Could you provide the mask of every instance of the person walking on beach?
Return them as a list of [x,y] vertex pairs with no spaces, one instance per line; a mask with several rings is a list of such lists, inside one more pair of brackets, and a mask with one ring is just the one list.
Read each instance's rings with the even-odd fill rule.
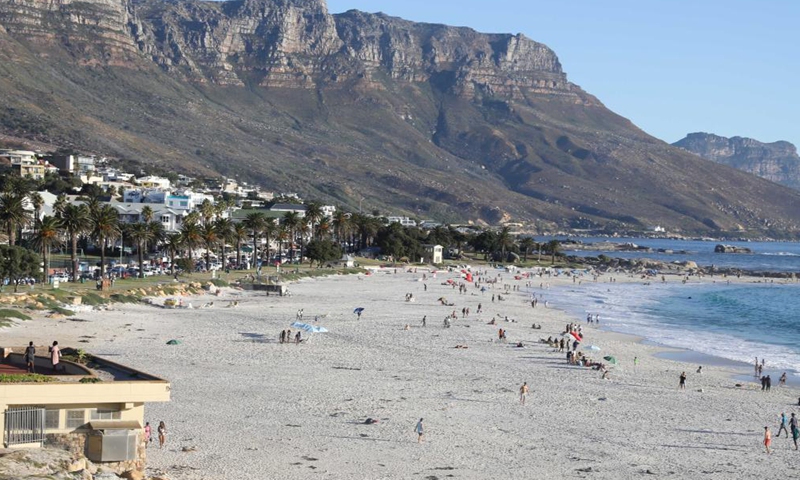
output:
[[798,428],[798,422],[795,413],[791,413],[791,417],[789,423],[793,441],[796,450],[798,450],[798,437],[800,437],[800,428]]
[[146,422],[146,424],[144,428],[144,433],[145,447],[147,448],[149,443],[152,442],[152,436],[151,438],[152,429],[149,422]]
[[427,316],[423,316],[422,323],[422,327],[426,327],[426,322]]
[[767,375],[766,378],[766,391],[770,391],[771,387],[771,379],[770,375]]
[[754,363],[754,376],[758,377],[759,375],[759,365],[758,358],[756,355]]
[[779,379],[779,386],[785,386],[787,378],[787,376],[786,372],[783,372]]
[[526,381],[524,382],[522,386],[520,388],[520,401],[521,405],[525,405],[527,394],[528,396],[529,388]]
[[159,442],[159,447],[160,449],[164,447],[166,438],[167,431],[166,429],[165,422],[161,421],[157,429]]
[[764,428],[764,438],[763,442],[766,450],[766,454],[771,454],[770,449],[772,437],[771,439],[771,433],[768,427],[766,425]]
[[776,437],[780,437],[781,432],[786,432],[786,437],[788,438],[789,437],[789,433],[787,429],[786,424],[787,419],[786,418],[785,413],[781,413],[780,421],[779,430],[777,434],[776,433]]
[[49,349],[51,360],[52,367],[54,372],[57,372],[59,363],[61,356],[57,341],[54,341],[52,346]]
[[26,364],[28,373],[35,373],[35,348],[33,342],[31,341],[25,351],[24,357]]
[[423,420],[421,417],[420,419],[416,425],[414,430],[418,435],[418,443],[422,443],[424,439],[424,431]]
[[685,390],[685,384],[687,376],[685,372],[685,371],[680,375],[679,380],[679,389],[684,390]]

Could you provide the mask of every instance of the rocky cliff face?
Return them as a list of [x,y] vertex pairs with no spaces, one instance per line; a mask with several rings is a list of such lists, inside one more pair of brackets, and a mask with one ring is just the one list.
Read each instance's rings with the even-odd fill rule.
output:
[[683,139],[673,144],[706,159],[725,164],[775,182],[800,190],[800,157],[795,146],[789,142],[781,141],[770,143],[763,143],[750,138],[736,137],[729,138],[706,133],[692,133]]
[[521,35],[483,34],[470,29],[415,23],[382,15],[353,11],[331,16],[323,0],[231,0],[224,2],[179,0],[0,0],[0,134],[16,139],[39,141],[143,162],[196,175],[223,175],[351,208],[365,207],[446,221],[534,220],[552,228],[642,229],[655,224],[686,232],[728,231],[776,234],[799,229],[800,194],[765,180],[700,158],[649,136],[568,81],[553,50]]

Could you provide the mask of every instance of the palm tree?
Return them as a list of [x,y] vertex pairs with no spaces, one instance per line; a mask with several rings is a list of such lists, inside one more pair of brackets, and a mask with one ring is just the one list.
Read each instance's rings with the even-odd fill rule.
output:
[[40,218],[42,208],[44,204],[44,200],[40,193],[36,192],[31,192],[28,196],[30,200],[34,210],[34,222],[38,222]]
[[156,245],[164,239],[166,233],[164,227],[162,223],[158,221],[151,221],[146,224],[150,232],[150,238],[148,242],[145,242],[145,250],[146,252],[150,251],[149,245]]
[[241,264],[241,251],[242,245],[247,239],[249,234],[249,230],[242,222],[233,224],[232,237],[236,243],[237,258],[237,269]]
[[296,237],[297,231],[302,221],[297,212],[289,211],[283,215],[282,223],[285,227],[289,233],[290,249],[290,259],[294,261],[294,244]]
[[0,223],[5,227],[8,238],[8,244],[13,246],[16,242],[16,235],[19,228],[29,223],[30,218],[24,207],[24,196],[13,192],[7,192],[0,194]]
[[72,281],[76,283],[78,271],[77,246],[78,238],[81,234],[87,231],[89,217],[87,208],[83,205],[75,205],[67,203],[64,207],[60,215],[61,221],[61,228],[66,232],[69,237],[70,249],[70,257],[72,268]]
[[183,224],[181,228],[182,242],[183,246],[189,251],[189,258],[192,270],[194,269],[193,250],[195,248],[203,242],[202,232],[198,224],[194,221],[188,221],[189,217],[187,215],[187,219]]
[[319,222],[324,218],[324,214],[322,210],[322,207],[319,203],[313,202],[307,205],[305,215],[305,221],[309,224],[311,233],[311,239],[313,239],[316,233],[316,227]]
[[535,248],[536,244],[532,237],[526,237],[520,240],[519,245],[520,250],[522,250],[523,254],[523,261],[527,263],[528,255],[531,249]]
[[198,209],[199,212],[203,220],[203,223],[206,225],[210,224],[214,217],[216,213],[216,207],[212,202],[207,199],[205,199],[201,204]]
[[328,238],[331,232],[331,225],[330,221],[327,217],[323,217],[317,225],[317,229],[316,234],[320,237],[324,238]]
[[270,247],[272,238],[274,238],[279,228],[274,218],[266,218],[265,221],[263,230],[265,241],[265,245],[263,254],[265,253],[267,263],[269,263],[270,255]]
[[39,227],[33,237],[33,243],[36,247],[40,248],[42,253],[44,266],[44,281],[46,284],[49,278],[50,264],[50,252],[52,247],[61,243],[60,231],[61,231],[61,221],[55,217],[45,215],[39,223]]
[[210,256],[212,251],[220,240],[219,234],[214,223],[207,223],[200,226],[200,235],[203,243],[206,249],[205,259],[206,271],[210,271]]
[[153,219],[154,213],[153,209],[149,206],[143,206],[142,210],[140,215],[142,220],[146,223],[150,223]]
[[556,256],[560,249],[560,243],[559,241],[554,239],[554,240],[549,241],[547,244],[547,248],[548,250],[551,254],[551,263],[555,265],[555,260]]
[[502,261],[505,262],[507,258],[507,252],[513,245],[513,239],[511,236],[509,227],[503,227],[498,234],[496,238],[496,248],[500,250],[501,254]]
[[143,258],[144,250],[144,244],[152,239],[153,232],[152,232],[147,223],[137,222],[129,226],[126,233],[129,238],[136,243],[137,247],[138,265],[139,271],[138,278],[144,278]]
[[264,213],[260,212],[254,212],[249,214],[248,214],[243,223],[252,232],[253,238],[253,246],[252,259],[253,267],[256,267],[256,260],[258,257],[258,251],[257,244],[261,233],[264,229],[266,225],[266,217]]
[[333,216],[332,226],[336,237],[337,242],[341,245],[345,244],[345,239],[348,233],[349,228],[350,224],[350,218],[347,213],[342,210],[337,209]]
[[233,224],[231,220],[226,218],[218,218],[214,225],[220,241],[221,249],[222,268],[224,269],[227,267],[226,248],[226,243],[233,239]]
[[106,256],[105,254],[108,241],[116,239],[121,232],[118,220],[118,213],[114,208],[108,205],[102,205],[93,209],[89,208],[89,226],[90,236],[98,242],[101,254],[101,261],[100,272],[101,278],[105,276],[105,263]]
[[61,217],[64,210],[69,203],[67,200],[66,195],[62,193],[58,195],[54,204],[53,208],[55,216]]
[[285,225],[281,225],[277,231],[276,236],[278,240],[279,253],[279,258],[283,258],[283,247],[284,243],[288,241],[290,237],[290,234],[288,230]]
[[164,246],[167,250],[169,254],[170,260],[170,266],[171,274],[174,275],[175,273],[175,258],[179,251],[183,248],[184,242],[184,236],[180,233],[171,233],[165,237]]

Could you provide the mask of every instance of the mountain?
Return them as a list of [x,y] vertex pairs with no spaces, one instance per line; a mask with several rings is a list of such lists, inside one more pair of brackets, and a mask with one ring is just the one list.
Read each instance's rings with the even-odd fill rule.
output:
[[795,189],[800,190],[800,158],[795,145],[785,141],[781,141],[770,143],[763,143],[750,138],[736,137],[729,138],[707,133],[691,133],[673,145],[698,155],[706,159],[730,166]]
[[334,203],[372,208],[448,221],[471,220],[492,223],[511,218],[574,227],[644,228],[656,224],[686,232],[746,231],[763,235],[797,231],[800,220],[800,194],[762,179],[710,162],[649,136],[568,80],[554,51],[522,35],[479,33],[471,29],[416,23],[383,15],[353,11],[331,16],[323,0],[235,0],[224,2],[181,0],[0,0],[0,134],[108,154],[202,175],[220,174]]

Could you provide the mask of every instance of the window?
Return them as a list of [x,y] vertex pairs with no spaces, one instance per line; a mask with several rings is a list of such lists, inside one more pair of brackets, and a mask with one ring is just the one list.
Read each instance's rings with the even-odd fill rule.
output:
[[60,427],[60,410],[56,409],[55,410],[47,409],[45,416],[45,429],[50,430],[58,430]]
[[103,409],[95,409],[91,411],[91,420],[121,420],[121,413],[119,410]]
[[85,410],[82,409],[78,410],[67,410],[66,428],[79,428],[85,424]]

